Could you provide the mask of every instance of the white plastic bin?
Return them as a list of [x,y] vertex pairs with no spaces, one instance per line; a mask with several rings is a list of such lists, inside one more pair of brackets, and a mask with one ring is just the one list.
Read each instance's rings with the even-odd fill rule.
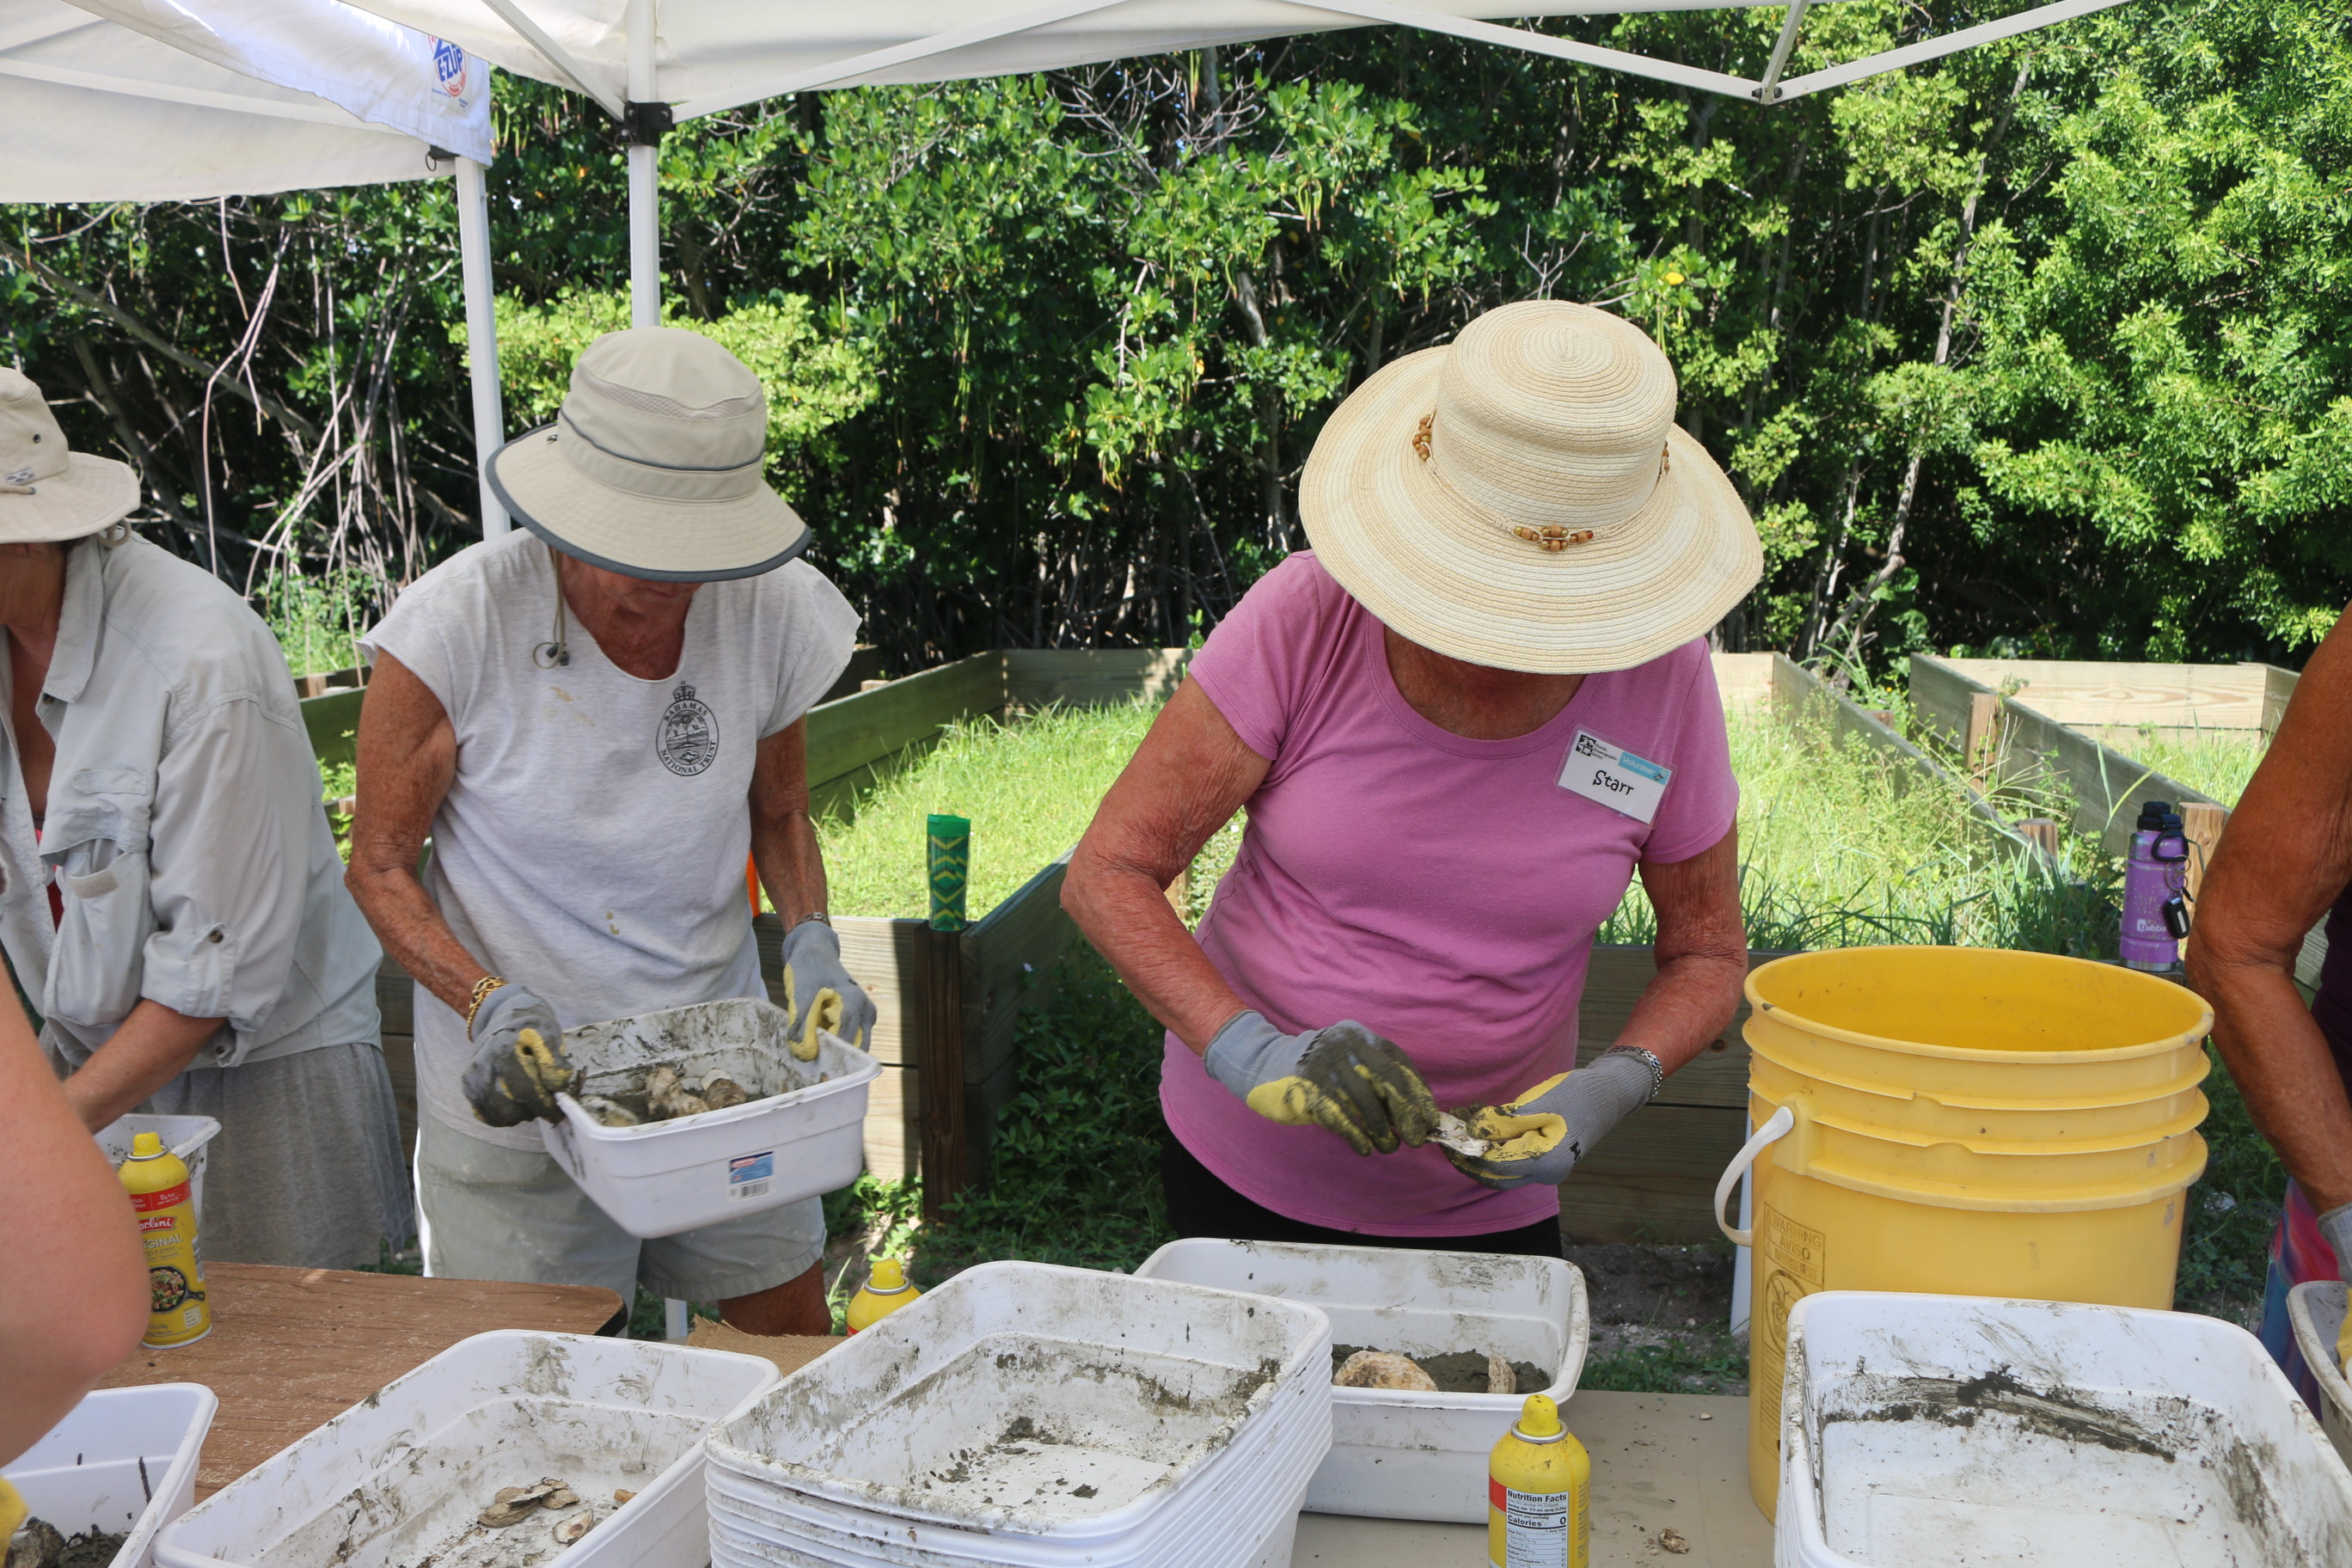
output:
[[1456,1252],[1189,1238],[1166,1244],[1141,1266],[1136,1277],[1175,1280],[1312,1304],[1329,1316],[1335,1343],[1420,1355],[1488,1350],[1553,1371],[1549,1385],[1505,1394],[1427,1393],[1335,1387],[1332,1448],[1309,1486],[1305,1507],[1311,1511],[1455,1522],[1486,1522],[1488,1455],[1518,1415],[1528,1394],[1542,1393],[1565,1405],[1578,1384],[1590,1337],[1589,1302],[1581,1272],[1562,1259]]
[[1775,1563],[1782,1568],[1974,1568],[1992,1564],[2065,1564],[2069,1568],[2339,1568],[2352,1562],[2352,1477],[2258,1342],[2230,1323],[2193,1314],[2099,1306],[1916,1294],[1831,1291],[1805,1297],[1789,1318]]
[[[431,1561],[436,1568],[701,1568],[709,1554],[700,1437],[711,1423],[744,1410],[778,1382],[776,1367],[761,1357],[593,1336],[504,1331],[467,1338],[341,1415],[184,1514],[157,1538],[156,1562],[166,1568],[399,1568]],[[596,1511],[598,1523],[575,1546],[559,1547],[543,1515],[486,1531],[475,1521],[500,1488],[562,1478]],[[616,1488],[638,1494],[615,1509]]]
[[1289,1541],[1307,1481],[1330,1441],[1329,1323],[1315,1308],[1171,1282],[1005,1261],[973,1268],[808,1366],[708,1439],[715,1560],[760,1563],[1115,1564],[1248,1568]]
[[194,1207],[201,1241],[206,1145],[221,1130],[221,1124],[211,1117],[130,1113],[116,1120],[95,1134],[103,1153],[118,1169],[131,1154],[136,1134],[144,1131],[154,1131],[168,1150],[184,1163],[190,1171],[191,1202]]
[[641,1089],[646,1069],[658,1063],[674,1063],[688,1081],[728,1076],[755,1098],[742,1105],[674,1121],[615,1129],[598,1123],[569,1093],[558,1096],[564,1121],[540,1125],[546,1150],[606,1214],[633,1236],[656,1238],[847,1187],[863,1169],[863,1124],[870,1084],[881,1072],[877,1059],[825,1033],[815,1061],[801,1062],[788,1048],[788,1014],[763,1000],[735,999],[651,1013],[566,1031],[564,1049],[583,1073],[582,1093],[605,1096]]
[[5,1468],[31,1512],[68,1536],[91,1531],[128,1533],[111,1568],[147,1568],[158,1529],[184,1513],[193,1501],[201,1448],[218,1404],[211,1389],[196,1384],[174,1383],[93,1391],[30,1449]]
[[2336,1361],[2336,1347],[2347,1306],[2347,1288],[2339,1280],[2312,1281],[2291,1288],[2288,1303],[2291,1323],[2305,1360],[2320,1386],[2323,1408],[2316,1413],[2337,1455],[2352,1466],[2352,1389]]

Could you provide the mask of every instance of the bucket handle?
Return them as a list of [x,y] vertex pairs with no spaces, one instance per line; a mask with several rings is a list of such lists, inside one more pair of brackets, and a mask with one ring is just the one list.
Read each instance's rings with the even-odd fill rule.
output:
[[1727,1203],[1733,1190],[1765,1148],[1790,1133],[1796,1121],[1790,1107],[1783,1105],[1747,1141],[1722,1174],[1716,1188],[1714,1210],[1720,1231],[1738,1247],[1752,1247],[1752,1230],[1735,1228],[1727,1220]]

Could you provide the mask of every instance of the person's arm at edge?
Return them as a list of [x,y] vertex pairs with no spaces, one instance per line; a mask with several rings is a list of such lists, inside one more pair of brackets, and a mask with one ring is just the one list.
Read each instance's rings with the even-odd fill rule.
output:
[[2320,1214],[2352,1202],[2352,1108],[2325,1038],[2294,982],[2303,937],[2352,879],[2352,614],[2326,637],[2302,676],[2275,737],[2231,816],[2201,884],[2187,953],[2188,981],[2216,1012],[2213,1038],[2256,1124]]
[[113,1171],[63,1093],[13,993],[0,999],[0,1468],[15,1460],[68,1414],[88,1390],[137,1347],[150,1316],[147,1271],[131,1210]]
[[457,748],[453,726],[440,700],[425,682],[388,653],[378,652],[362,706],[357,737],[357,793],[346,885],[387,952],[444,1004],[464,1017],[475,985],[490,972],[459,942],[422,884],[416,870],[434,820],[454,779]]
[[1272,763],[1248,748],[1196,681],[1185,679],[1108,793],[1070,859],[1061,901],[1083,932],[1148,1009],[1197,1054],[1247,1005],[1220,975],[1169,902],[1164,891],[1212,837],[1254,795]]
[[89,1132],[96,1132],[135,1108],[185,1070],[202,1047],[218,1030],[226,1019],[186,1016],[152,999],[142,999],[110,1037],[62,1085],[63,1093]]
[[1641,862],[1638,871],[1656,915],[1655,974],[1636,1003],[1627,1026],[1614,1044],[1649,1049],[1670,1075],[1716,1040],[1736,1014],[1747,971],[1747,941],[1739,899],[1738,836],[1736,824],[1714,846],[1676,862]]
[[751,852],[761,883],[787,931],[811,912],[828,912],[827,884],[821,846],[814,826],[806,769],[806,721],[804,717],[759,741],[751,794]]

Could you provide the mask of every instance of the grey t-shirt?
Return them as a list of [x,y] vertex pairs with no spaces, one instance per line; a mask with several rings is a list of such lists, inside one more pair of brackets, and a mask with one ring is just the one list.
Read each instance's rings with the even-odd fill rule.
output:
[[[659,680],[642,680],[613,666],[576,618],[567,617],[569,666],[549,668],[558,590],[550,549],[520,531],[468,548],[415,582],[361,644],[370,659],[387,653],[415,674],[444,704],[457,738],[456,775],[433,826],[434,853],[425,885],[458,940],[493,972],[544,997],[564,1027],[737,995],[763,997],[748,908],[749,796],[757,742],[798,720],[846,668],[860,617],[817,570],[799,561],[758,577],[703,584],[690,607],[677,670]],[[536,1128],[493,1130],[475,1119],[459,1089],[471,1049],[462,1018],[417,986],[415,1045],[422,1108],[467,1134],[519,1150],[541,1147]]]

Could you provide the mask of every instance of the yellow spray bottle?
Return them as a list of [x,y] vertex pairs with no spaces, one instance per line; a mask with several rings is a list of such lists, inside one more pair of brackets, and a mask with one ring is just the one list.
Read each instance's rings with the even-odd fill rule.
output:
[[151,1281],[151,1318],[142,1344],[151,1348],[170,1348],[199,1341],[211,1331],[212,1318],[202,1272],[189,1172],[184,1162],[165,1149],[155,1132],[139,1132],[119,1174],[131,1200],[142,1242]]
[[852,1298],[846,1311],[847,1332],[853,1335],[914,1301],[921,1293],[907,1280],[901,1260],[887,1258],[872,1260],[868,1280]]
[[1488,1559],[1491,1568],[1589,1568],[1591,1463],[1586,1448],[1562,1426],[1555,1402],[1538,1394],[1527,1398],[1517,1425],[1496,1445],[1490,1456]]

